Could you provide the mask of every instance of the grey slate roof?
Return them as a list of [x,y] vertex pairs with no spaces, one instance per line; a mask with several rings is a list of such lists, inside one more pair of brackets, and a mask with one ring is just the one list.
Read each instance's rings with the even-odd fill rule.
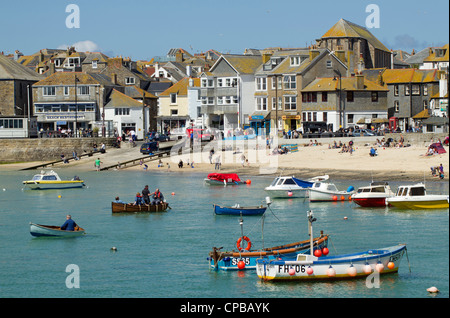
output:
[[42,76],[33,71],[28,68],[21,65],[15,61],[4,56],[0,54],[0,81],[5,79],[10,80],[20,80],[39,81],[45,77]]

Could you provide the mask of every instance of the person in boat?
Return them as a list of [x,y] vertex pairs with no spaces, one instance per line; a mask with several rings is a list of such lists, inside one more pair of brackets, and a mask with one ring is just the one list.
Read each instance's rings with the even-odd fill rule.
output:
[[143,200],[146,204],[150,204],[150,196],[149,198],[150,193],[148,187],[148,185],[145,185],[144,189],[142,191],[142,196]]
[[158,188],[157,188],[155,192],[154,192],[152,196],[153,200],[152,201],[152,205],[157,205],[163,202],[164,198],[163,194],[160,192]]
[[65,223],[61,226],[61,230],[72,231],[74,231],[77,226],[76,222],[71,219],[71,215],[68,215],[67,214]]
[[127,203],[121,200],[120,199],[117,195],[115,198],[114,204],[115,203],[116,203],[126,204]]
[[143,198],[139,192],[136,195],[134,204],[132,205],[148,205],[144,202]]

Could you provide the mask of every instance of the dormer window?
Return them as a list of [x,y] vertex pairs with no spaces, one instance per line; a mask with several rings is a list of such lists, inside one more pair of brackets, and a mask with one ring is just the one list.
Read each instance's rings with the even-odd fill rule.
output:
[[98,65],[97,60],[93,60],[92,63],[92,67],[93,69],[97,69]]
[[135,78],[133,77],[126,77],[125,80],[125,84],[128,85],[134,85],[135,83]]
[[290,57],[290,66],[299,66],[300,64],[300,56],[294,56]]

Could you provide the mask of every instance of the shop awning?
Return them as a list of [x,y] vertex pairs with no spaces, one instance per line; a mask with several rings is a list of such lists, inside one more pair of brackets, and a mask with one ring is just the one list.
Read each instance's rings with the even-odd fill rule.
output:
[[428,109],[424,109],[424,110],[420,112],[411,118],[416,119],[423,119],[428,118],[431,116],[428,113]]
[[270,113],[271,112],[265,111],[267,112],[256,112],[252,113],[249,117],[249,121],[252,122],[260,122],[266,120]]

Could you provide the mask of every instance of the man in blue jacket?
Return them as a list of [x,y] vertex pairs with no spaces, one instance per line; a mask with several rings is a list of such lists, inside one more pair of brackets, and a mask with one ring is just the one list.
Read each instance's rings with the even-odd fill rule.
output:
[[61,226],[61,230],[72,231],[74,231],[77,226],[77,224],[71,219],[71,215],[68,215],[67,214],[65,223]]

